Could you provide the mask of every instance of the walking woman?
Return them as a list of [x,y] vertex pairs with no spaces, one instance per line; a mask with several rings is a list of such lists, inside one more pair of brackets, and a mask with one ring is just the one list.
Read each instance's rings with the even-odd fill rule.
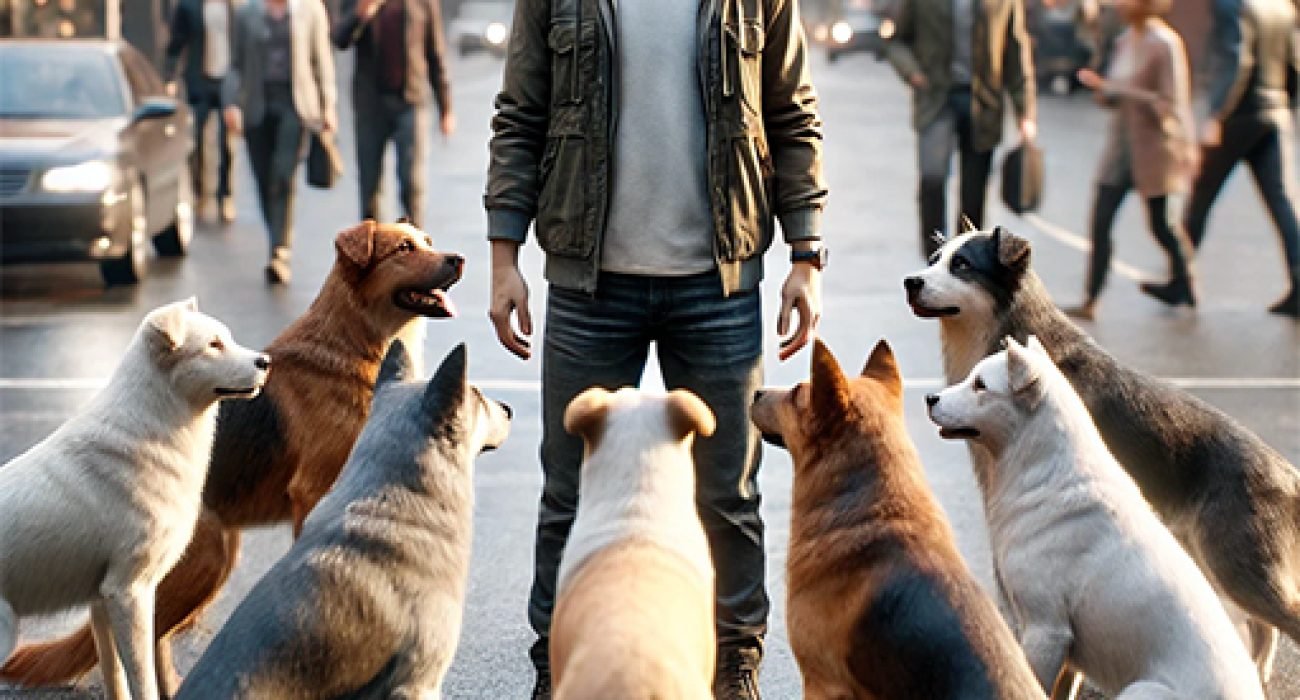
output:
[[232,61],[223,85],[222,100],[228,129],[233,133],[243,132],[258,189],[259,201],[270,239],[270,255],[265,274],[270,284],[288,283],[291,273],[292,217],[296,172],[305,152],[307,132],[333,131],[337,122],[335,77],[327,14],[321,0],[251,0],[239,8],[233,38]]
[[1195,305],[1192,281],[1190,243],[1181,227],[1179,198],[1187,191],[1197,158],[1190,101],[1188,69],[1184,45],[1175,31],[1161,19],[1173,0],[1121,0],[1116,4],[1128,27],[1118,38],[1106,77],[1086,68],[1078,73],[1080,81],[1095,92],[1100,103],[1115,110],[1107,146],[1100,164],[1091,223],[1092,247],[1085,299],[1082,305],[1065,310],[1075,317],[1092,320],[1107,275],[1112,251],[1112,227],[1116,213],[1129,190],[1136,189],[1145,201],[1149,228],[1168,256],[1172,277],[1163,284],[1144,282],[1141,291],[1169,305]]

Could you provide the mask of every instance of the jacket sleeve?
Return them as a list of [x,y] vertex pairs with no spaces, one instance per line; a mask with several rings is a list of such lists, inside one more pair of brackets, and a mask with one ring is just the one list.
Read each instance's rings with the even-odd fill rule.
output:
[[490,143],[490,160],[484,204],[488,214],[489,239],[524,241],[530,221],[536,216],[539,187],[539,166],[546,139],[551,87],[551,64],[547,40],[550,12],[548,0],[517,0],[502,81],[502,87],[495,101],[496,113],[491,122],[493,133]]
[[332,47],[330,40],[329,17],[322,0],[312,0],[315,16],[310,39],[312,43],[311,50],[314,77],[317,82],[321,101],[321,116],[337,127],[336,107],[337,93]]
[[1160,118],[1172,117],[1178,122],[1184,143],[1189,149],[1196,150],[1195,126],[1191,111],[1190,69],[1186,60],[1186,52],[1180,40],[1163,44],[1165,50],[1161,52],[1159,59],[1158,82],[1154,89],[1156,99],[1152,101],[1152,107]]
[[169,32],[170,36],[165,51],[165,58],[162,76],[168,82],[176,80],[179,73],[180,59],[191,40],[190,31],[192,23],[187,18],[187,5],[179,2],[172,13]]
[[895,26],[893,36],[887,41],[886,54],[891,64],[905,83],[910,83],[915,75],[923,75],[912,45],[915,39],[915,0],[899,0],[893,18]]
[[445,115],[452,112],[451,90],[446,61],[447,52],[441,10],[441,1],[431,0],[428,4],[428,21],[424,45],[426,53],[426,62],[428,75],[440,114]]
[[1253,30],[1244,19],[1244,6],[1242,0],[1213,0],[1213,29],[1209,38],[1210,72],[1208,96],[1210,118],[1222,122],[1237,108],[1248,87],[1254,66],[1250,45],[1253,41]]
[[797,0],[773,0],[768,20],[762,58],[763,119],[774,170],[774,210],[780,220],[786,242],[820,238],[820,215],[827,197],[822,160],[823,135],[817,95],[809,72],[807,44],[799,17]]
[[1032,45],[1026,26],[1026,14],[1024,0],[1011,0],[1011,14],[1004,49],[1003,63],[1005,74],[1005,88],[1019,119],[1036,121],[1036,81],[1033,62]]
[[365,30],[367,22],[363,24],[356,11],[357,0],[342,0],[339,10],[339,14],[333,28],[332,39],[335,46],[340,50],[348,50]]
[[1288,43],[1288,52],[1286,89],[1289,100],[1289,104],[1292,110],[1300,109],[1300,39],[1295,32],[1292,32],[1291,39]]
[[222,84],[221,93],[221,100],[223,107],[234,106],[240,106],[238,102],[245,59],[246,27],[246,12],[249,5],[245,4],[237,9],[234,14],[230,35],[231,45],[230,64]]

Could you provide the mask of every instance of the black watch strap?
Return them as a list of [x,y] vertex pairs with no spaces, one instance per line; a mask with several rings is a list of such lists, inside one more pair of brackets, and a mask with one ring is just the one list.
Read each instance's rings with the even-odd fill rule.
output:
[[826,267],[829,253],[827,247],[823,246],[817,246],[816,248],[805,250],[793,250],[790,257],[791,263],[807,262],[812,264],[814,268],[820,271]]

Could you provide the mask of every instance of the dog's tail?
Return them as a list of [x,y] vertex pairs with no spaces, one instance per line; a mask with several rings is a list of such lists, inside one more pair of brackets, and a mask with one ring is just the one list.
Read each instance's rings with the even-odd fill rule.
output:
[[[194,536],[182,559],[162,581],[157,590],[155,610],[155,628],[157,636],[164,638],[193,626],[228,578],[236,563],[240,534],[238,529],[225,529],[215,514],[205,508],[199,518]],[[19,648],[0,670],[0,680],[33,687],[62,685],[74,682],[94,668],[98,660],[90,627],[84,626],[65,638],[26,646]],[[174,669],[163,668],[160,659],[159,676],[174,676]]]

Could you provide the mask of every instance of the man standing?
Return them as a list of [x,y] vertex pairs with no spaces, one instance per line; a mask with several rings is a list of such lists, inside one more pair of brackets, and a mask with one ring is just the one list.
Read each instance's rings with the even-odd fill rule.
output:
[[353,104],[362,218],[379,219],[380,180],[384,151],[390,139],[397,151],[397,170],[400,198],[406,216],[418,227],[423,227],[423,214],[430,86],[439,109],[441,134],[449,137],[455,129],[439,0],[344,0],[332,38],[340,50],[357,45],[353,82]]
[[778,216],[793,261],[782,291],[777,333],[787,334],[792,310],[798,309],[798,329],[782,341],[782,360],[799,350],[813,334],[820,315],[820,271],[827,258],[820,242],[820,215],[826,196],[821,163],[821,124],[796,0],[618,0],[518,0],[496,117],[485,201],[493,259],[491,317],[502,345],[521,358],[531,356],[529,294],[516,259],[531,222],[546,256],[547,316],[542,350],[543,476],[529,619],[538,637],[531,654],[538,674],[534,697],[550,698],[548,636],[561,554],[575,516],[583,444],[561,425],[565,407],[581,391],[594,385],[612,389],[638,383],[653,342],[666,387],[691,389],[710,406],[719,421],[715,436],[695,441],[698,504],[717,572],[718,698],[758,698],[757,675],[769,604],[764,585],[765,560],[757,484],[760,444],[747,412],[761,378],[762,323],[758,286]]
[[1294,39],[1296,12],[1291,0],[1214,0],[1214,27],[1211,40],[1210,118],[1203,128],[1201,167],[1195,181],[1184,221],[1193,245],[1199,247],[1204,237],[1208,214],[1225,180],[1239,161],[1246,161],[1281,238],[1290,286],[1289,292],[1268,310],[1273,313],[1300,318],[1300,226],[1297,222],[1292,122],[1300,81],[1300,53]]
[[174,94],[181,56],[185,55],[183,74],[186,97],[192,111],[194,127],[194,147],[189,161],[197,212],[204,209],[206,193],[204,186],[206,140],[204,134],[209,117],[216,114],[218,159],[216,198],[218,217],[223,224],[235,220],[236,213],[231,190],[232,150],[224,120],[220,118],[222,82],[229,68],[233,19],[231,0],[180,0],[173,13],[164,69],[169,91]]
[[896,70],[913,91],[913,125],[918,135],[920,238],[923,255],[928,258],[939,247],[935,236],[945,231],[947,182],[954,148],[960,154],[960,209],[955,221],[967,217],[978,227],[982,227],[989,173],[994,150],[1000,141],[1004,116],[1004,95],[1010,98],[1019,123],[1022,140],[1033,140],[1036,135],[1035,85],[1031,43],[1025,28],[1024,0],[902,0],[898,8],[895,33],[888,45],[888,55]]

